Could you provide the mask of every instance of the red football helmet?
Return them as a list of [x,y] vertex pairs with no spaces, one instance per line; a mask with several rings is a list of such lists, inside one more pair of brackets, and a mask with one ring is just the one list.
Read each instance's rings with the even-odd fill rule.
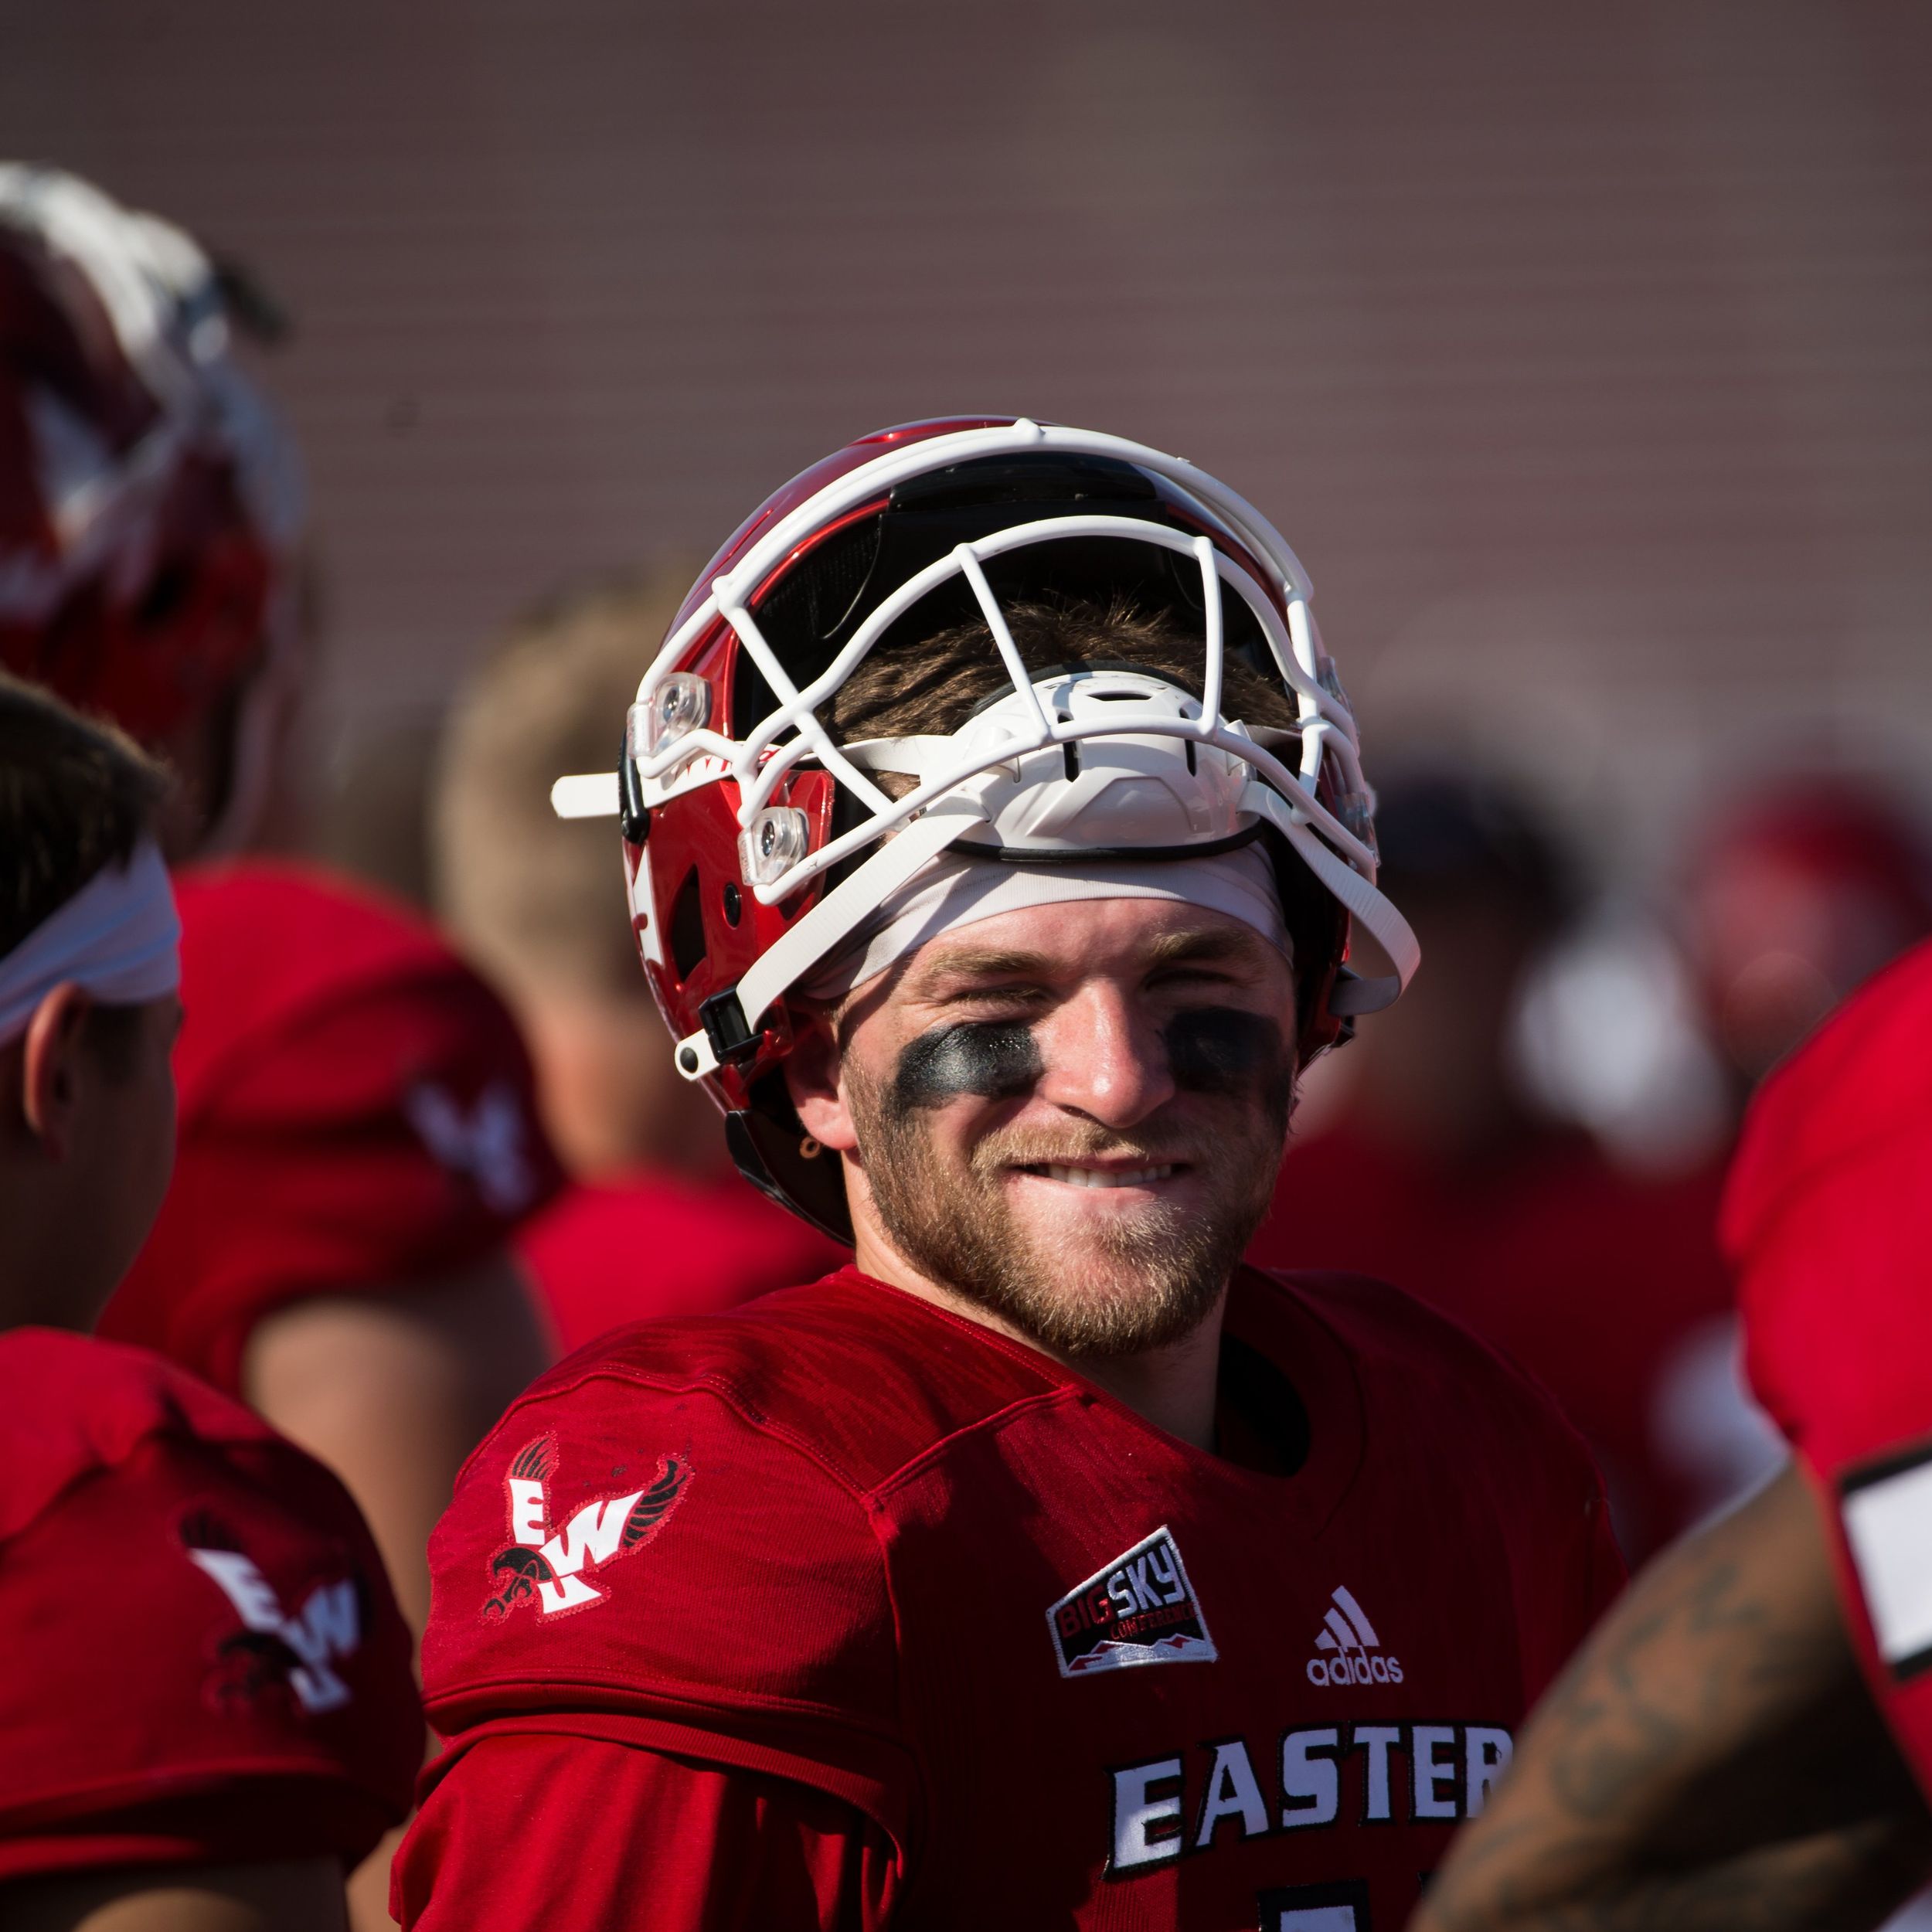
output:
[[1734,1070],[1752,1081],[1767,1072],[1839,1002],[1888,961],[1932,930],[1932,870],[1921,828],[1900,801],[1874,781],[1846,774],[1806,772],[1798,784],[1787,768],[1775,785],[1743,797],[1717,817],[1685,876],[1681,920],[1695,982],[1715,1039]]
[[[1006,417],[917,423],[868,436],[805,471],[766,502],[703,571],[642,683],[626,730],[618,787],[635,933],[685,1075],[706,1080],[725,1108],[733,1158],[756,1184],[825,1230],[849,1240],[840,1175],[802,1134],[777,1070],[791,1043],[782,998],[859,930],[918,868],[947,848],[1025,864],[1207,855],[1268,835],[1279,865],[1307,873],[1282,896],[1324,908],[1317,957],[1298,934],[1304,1060],[1400,991],[1418,957],[1406,923],[1376,888],[1371,795],[1361,775],[1354,719],[1309,614],[1308,580],[1281,537],[1243,500],[1183,461],[1114,437]],[[1012,689],[951,735],[836,744],[815,713],[875,645],[890,634],[903,642],[978,617],[987,625]],[[1001,602],[1043,594],[1131,600],[1176,617],[1203,639],[1199,689],[1128,666],[1029,674],[1011,641]],[[1299,719],[1293,730],[1251,728],[1222,713],[1223,658],[1231,653],[1284,687]],[[1380,954],[1374,978],[1345,967],[1352,920]],[[873,779],[884,771],[917,780],[896,798]]]
[[213,268],[188,236],[155,218],[128,210],[83,181],[51,168],[0,164],[0,662],[149,740],[162,740],[230,693],[286,634],[291,593],[287,564],[300,522],[300,488],[291,447],[230,356],[227,319]]

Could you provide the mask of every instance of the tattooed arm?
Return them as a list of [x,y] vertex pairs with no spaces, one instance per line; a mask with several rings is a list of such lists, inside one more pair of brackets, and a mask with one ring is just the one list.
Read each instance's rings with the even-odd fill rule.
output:
[[1738,1510],[1665,1553],[1635,1580],[1540,1706],[1521,1740],[1512,1769],[1485,1816],[1463,1834],[1410,1932],[1825,1932],[1875,1926],[1932,1871],[1932,1821],[1866,1690],[1842,1625],[1818,1506],[1795,1468]]

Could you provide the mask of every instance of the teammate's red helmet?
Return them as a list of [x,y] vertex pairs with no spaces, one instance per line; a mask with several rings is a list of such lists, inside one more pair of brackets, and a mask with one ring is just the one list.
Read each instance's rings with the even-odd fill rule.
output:
[[1692,863],[1684,893],[1683,925],[1696,985],[1718,1043],[1736,1070],[1753,1080],[1767,1071],[1843,998],[1932,928],[1932,872],[1922,831],[1899,800],[1873,782],[1842,774],[1806,773],[1798,783],[1787,770],[1776,785],[1744,797],[1719,817]]
[[300,492],[291,447],[229,355],[228,323],[213,268],[186,235],[153,217],[127,210],[87,183],[54,169],[0,164],[0,662],[151,740],[165,737],[223,697],[257,664],[282,621],[287,560],[299,525]]
[[[634,927],[685,1076],[706,1080],[726,1108],[733,1157],[755,1182],[835,1234],[847,1231],[840,1175],[804,1136],[775,1070],[791,1044],[782,997],[861,929],[900,884],[944,849],[1030,865],[1207,855],[1271,834],[1281,864],[1304,866],[1339,909],[1322,928],[1322,957],[1297,958],[1306,1000],[1303,1056],[1335,1040],[1350,1015],[1387,1003],[1413,970],[1417,950],[1405,922],[1376,888],[1371,795],[1361,775],[1353,718],[1309,614],[1308,580],[1280,536],[1243,500],[1186,463],[1121,439],[1007,417],[917,423],[862,439],[797,477],[754,513],[702,573],[642,683],[627,728],[618,779]],[[815,714],[882,638],[909,641],[978,617],[987,625],[1012,688],[951,735],[837,744]],[[1116,599],[1171,615],[1203,641],[1196,689],[1129,665],[1029,672],[1007,634],[1002,604],[1039,597]],[[1294,730],[1250,728],[1222,710],[1223,662],[1233,657],[1277,683],[1294,707]],[[1343,968],[1351,919],[1377,944],[1386,971],[1369,981]],[[872,774],[912,774],[917,783],[893,796]]]

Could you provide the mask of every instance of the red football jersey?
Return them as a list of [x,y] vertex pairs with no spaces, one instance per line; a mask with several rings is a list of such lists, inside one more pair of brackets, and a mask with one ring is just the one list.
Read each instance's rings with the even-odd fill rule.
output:
[[531,1068],[515,1024],[500,1001],[428,926],[402,909],[318,872],[252,862],[178,876],[184,1023],[174,1058],[179,1104],[179,1148],[172,1187],[150,1240],[98,1325],[102,1335],[155,1349],[233,1393],[249,1332],[270,1311],[310,1294],[394,1285],[458,1267],[492,1250],[560,1185],[560,1175],[533,1112]]
[[424,1808],[397,1862],[395,1899],[406,1924],[436,1931],[543,1910],[556,1932],[716,1924],[1324,1927],[1400,1924],[1459,1820],[1476,1811],[1509,1756],[1511,1730],[1615,1588],[1620,1569],[1587,1455],[1542,1396],[1469,1337],[1381,1284],[1345,1277],[1237,1277],[1223,1359],[1222,1456],[1183,1445],[1049,1358],[851,1270],[719,1317],[632,1327],[562,1366],[526,1393],[468,1464],[430,1549],[436,1599],[423,1651],[427,1704],[451,1748],[425,1774]]
[[1755,1479],[1776,1452],[1775,1438],[1747,1404],[1736,1374],[1733,1289],[1716,1243],[1720,1169],[1655,1181],[1619,1172],[1582,1136],[1553,1133],[1460,1168],[1423,1161],[1338,1124],[1294,1145],[1284,1165],[1270,1217],[1250,1247],[1250,1260],[1270,1267],[1359,1269],[1393,1281],[1468,1327],[1536,1376],[1590,1444],[1608,1488],[1620,1538],[1633,1559],[1659,1546]]
[[1838,1526],[1839,1571],[1852,1628],[1876,1692],[1925,1789],[1932,1794],[1932,946],[1922,946],[1884,971],[1854,997],[1764,1085],[1750,1110],[1726,1199],[1723,1230],[1739,1273],[1753,1385],[1812,1473]]
[[0,1645],[9,1661],[0,1683],[0,1879],[131,1865],[268,1861],[333,1854],[352,1865],[406,1811],[423,1737],[406,1630],[357,1510],[335,1478],[241,1406],[148,1352],[51,1331],[22,1328],[0,1335]]
[[718,1311],[842,1265],[847,1253],[735,1176],[710,1185],[643,1172],[621,1182],[572,1184],[517,1232],[516,1251],[540,1294],[562,1352],[567,1354],[614,1328],[638,1320]]

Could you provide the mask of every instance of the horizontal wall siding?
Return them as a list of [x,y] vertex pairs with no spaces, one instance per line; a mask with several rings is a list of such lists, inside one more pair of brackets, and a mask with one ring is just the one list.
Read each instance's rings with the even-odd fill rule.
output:
[[1872,0],[1382,6],[856,4],[459,5],[0,0],[0,143],[73,165],[253,260],[299,321],[272,377],[308,451],[330,619],[316,715],[332,743],[437,702],[494,625],[556,582],[671,549],[706,549],[774,482],[859,430],[943,410],[1011,408],[1134,434],[1194,456],[1267,507],[1311,566],[1328,635],[1379,736],[1495,749],[1641,855],[1692,793],[1792,737],[1896,760],[1932,749],[1932,9]]

